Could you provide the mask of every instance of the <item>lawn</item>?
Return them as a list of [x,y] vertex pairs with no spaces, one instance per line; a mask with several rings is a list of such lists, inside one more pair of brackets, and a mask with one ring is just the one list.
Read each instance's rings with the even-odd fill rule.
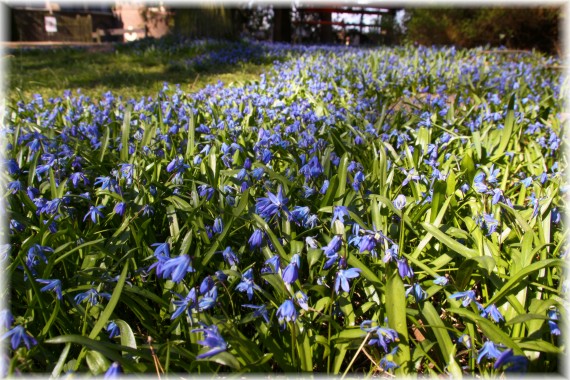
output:
[[[205,54],[222,51],[229,46],[225,42],[203,40],[191,43],[171,37],[163,40],[145,40],[127,45],[111,45],[98,48],[94,47],[19,48],[6,51],[7,95],[13,99],[30,99],[36,92],[48,98],[60,96],[67,89],[81,89],[81,93],[92,98],[98,98],[107,91],[112,91],[117,96],[128,98],[141,98],[155,95],[162,87],[164,83],[177,84],[186,92],[194,92],[209,84],[214,84],[220,81],[227,83],[241,83],[256,79],[272,62],[262,58],[252,61],[243,61],[236,63],[216,61],[210,65],[206,63],[195,65],[188,62],[193,58]],[[231,47],[237,49],[246,48],[246,43]],[[168,44],[168,48],[160,47]]]

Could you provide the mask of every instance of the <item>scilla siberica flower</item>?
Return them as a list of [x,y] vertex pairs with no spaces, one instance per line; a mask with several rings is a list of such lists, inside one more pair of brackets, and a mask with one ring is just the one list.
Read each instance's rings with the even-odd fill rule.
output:
[[528,360],[525,356],[519,355],[514,355],[512,349],[508,349],[501,353],[494,364],[494,369],[498,369],[508,364],[512,364],[505,370],[508,372],[526,372],[528,365]]
[[203,311],[211,308],[215,306],[217,299],[217,295],[218,295],[216,286],[214,286],[214,287],[204,294],[203,297],[199,300],[198,305],[198,311]]
[[222,219],[218,217],[214,220],[213,229],[214,233],[219,234],[222,232],[224,227]]
[[187,296],[183,298],[180,294],[174,293],[179,299],[172,302],[176,307],[176,309],[172,315],[171,320],[175,319],[184,312],[186,311],[189,317],[191,314],[191,310],[196,307],[197,301],[197,296],[195,288],[191,288]]
[[230,246],[227,246],[222,253],[224,260],[231,266],[233,266],[239,264],[239,259],[235,253]]
[[335,292],[339,293],[339,288],[340,286],[344,292],[349,292],[350,288],[349,285],[348,280],[358,277],[361,271],[359,268],[351,268],[344,270],[340,269],[337,274],[335,282]]
[[253,278],[253,271],[250,267],[247,271],[242,274],[242,281],[236,286],[236,290],[242,292],[246,292],[249,300],[251,301],[253,294],[254,289],[259,291],[262,289],[254,283]]
[[374,338],[369,341],[369,345],[376,345],[383,348],[384,352],[388,352],[388,343],[394,342],[398,340],[398,333],[394,330],[386,327],[374,326],[374,322],[370,320],[365,320],[360,324],[360,329],[368,333],[376,333],[376,338]]
[[168,259],[167,261],[162,264],[162,278],[165,279],[170,277],[173,282],[178,283],[183,280],[186,274],[194,271],[191,265],[191,258],[186,254],[177,257]]
[[489,317],[496,323],[497,323],[502,320],[504,320],[504,318],[500,312],[494,304],[491,304],[481,312],[481,316],[485,318]]
[[250,246],[250,249],[260,248],[262,246],[263,242],[263,232],[259,229],[255,229],[253,233],[248,241]]
[[480,362],[483,358],[494,359],[498,358],[501,354],[501,351],[498,350],[492,341],[486,341],[483,345],[479,351],[479,353],[477,359],[477,364],[481,363]]
[[86,300],[92,305],[97,305],[99,302],[99,298],[106,298],[108,301],[111,297],[110,293],[103,292],[98,292],[98,291],[94,289],[90,289],[85,292],[77,294],[74,298],[75,303],[79,305],[81,303]]
[[294,305],[293,301],[287,298],[283,303],[276,311],[276,315],[280,324],[283,324],[284,321],[288,322],[295,321],[297,317],[297,312]]
[[339,258],[338,252],[342,245],[342,238],[336,234],[327,245],[322,249],[324,252],[327,259],[323,268],[323,269],[327,269],[331,267]]
[[256,213],[260,216],[267,221],[271,219],[275,215],[281,216],[281,212],[282,212],[289,216],[289,211],[286,205],[288,202],[288,198],[284,198],[282,187],[283,186],[279,185],[277,195],[275,195],[270,192],[267,193],[267,197],[257,198],[256,203]]
[[294,254],[292,258],[291,257],[291,262],[286,266],[282,273],[282,277],[283,281],[287,284],[290,284],[296,281],[298,277],[298,272],[300,265],[300,258],[298,254]]
[[449,296],[449,298],[456,299],[462,299],[462,304],[465,308],[466,307],[473,301],[477,301],[475,299],[475,292],[471,290],[468,291],[461,292],[457,292]]
[[118,325],[113,321],[111,321],[105,328],[106,330],[109,334],[109,338],[111,338],[111,339],[120,335],[120,329]]
[[102,217],[103,219],[104,215],[100,210],[105,207],[102,205],[98,205],[100,206],[90,206],[90,208],[83,220],[84,222],[89,216],[93,222],[93,223],[97,223],[97,217]]
[[549,328],[552,335],[559,335],[562,333],[561,332],[556,322],[558,319],[558,315],[556,310],[549,310],[548,313],[549,320],[548,321]]
[[42,284],[46,285],[39,290],[42,292],[51,291],[55,291],[57,299],[61,300],[62,296],[62,291],[61,287],[62,285],[60,280],[56,279],[51,280],[47,279],[36,279],[36,281]]
[[399,210],[401,210],[405,207],[406,203],[406,198],[403,194],[399,194],[393,202],[394,207]]
[[269,319],[268,314],[266,307],[266,305],[259,305],[261,306],[250,304],[244,304],[243,307],[254,309],[253,316],[256,317],[262,316],[266,323],[269,323]]
[[114,361],[104,375],[103,379],[106,380],[114,379],[118,379],[121,375],[122,374],[122,370],[119,363]]
[[210,350],[206,352],[196,356],[197,359],[202,359],[206,358],[211,357],[226,350],[227,348],[227,344],[223,338],[219,333],[216,325],[210,326],[204,326],[204,328],[191,330],[192,333],[199,332],[204,332],[204,339],[197,342],[197,343],[206,347],[210,348]]
[[34,337],[33,337],[26,332],[24,327],[20,325],[17,325],[9,331],[5,332],[0,338],[1,341],[7,338],[11,338],[11,344],[13,351],[23,344],[29,349],[33,346],[37,344],[37,342]]
[[413,278],[414,274],[413,270],[405,257],[404,257],[397,260],[397,265],[400,277],[403,279],[408,276],[411,280]]

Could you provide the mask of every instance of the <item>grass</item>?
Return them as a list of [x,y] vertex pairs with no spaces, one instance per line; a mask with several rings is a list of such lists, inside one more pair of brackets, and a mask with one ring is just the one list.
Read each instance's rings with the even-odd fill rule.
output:
[[171,52],[155,49],[152,42],[145,42],[143,47],[136,49],[120,45],[115,45],[105,52],[100,49],[62,47],[50,49],[42,48],[23,48],[13,49],[5,52],[6,66],[8,82],[7,93],[9,99],[30,99],[35,93],[40,93],[46,98],[60,96],[65,89],[74,91],[80,88],[82,94],[95,98],[110,90],[117,96],[128,98],[136,98],[154,96],[163,87],[163,83],[179,84],[184,92],[194,92],[208,85],[221,81],[225,83],[242,82],[257,79],[262,72],[268,68],[271,62],[243,62],[233,65],[229,64],[195,68],[186,66],[185,60],[195,57],[207,51],[221,51],[225,44],[210,42],[200,46],[181,49]]

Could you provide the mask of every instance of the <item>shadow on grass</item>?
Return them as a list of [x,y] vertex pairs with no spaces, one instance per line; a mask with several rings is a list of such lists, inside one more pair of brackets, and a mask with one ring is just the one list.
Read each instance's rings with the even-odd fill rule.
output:
[[165,82],[172,85],[178,84],[187,92],[197,91],[207,85],[221,80],[225,83],[254,80],[271,65],[270,59],[260,60],[253,62],[239,62],[235,64],[193,65],[187,63],[193,56],[183,55],[161,55],[159,51],[152,54],[139,54],[119,51],[107,52],[91,52],[84,49],[60,49],[46,50],[10,51],[6,57],[6,65],[8,82],[7,93],[9,99],[18,99],[29,100],[33,94],[38,93],[47,98],[61,96],[64,90],[71,90],[75,92],[78,88],[85,95],[97,98],[105,92],[110,90],[116,95],[125,98],[155,97]]

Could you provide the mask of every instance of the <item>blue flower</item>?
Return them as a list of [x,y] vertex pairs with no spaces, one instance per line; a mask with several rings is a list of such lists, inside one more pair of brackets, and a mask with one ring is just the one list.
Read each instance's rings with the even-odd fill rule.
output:
[[289,322],[291,321],[295,321],[297,317],[297,312],[294,305],[293,301],[289,299],[288,299],[283,302],[283,304],[276,310],[276,315],[280,324],[283,324],[283,321]]
[[373,326],[374,322],[369,320],[366,320],[361,323],[360,328],[364,331],[368,333],[376,333],[376,338],[370,340],[368,345],[375,345],[375,344],[384,349],[384,352],[388,352],[388,343],[394,342],[398,340],[398,334],[395,330],[385,327]]
[[333,265],[339,258],[338,252],[342,245],[342,238],[336,234],[327,245],[322,249],[326,256],[327,260],[324,265],[323,269],[327,269]]
[[449,281],[447,277],[443,276],[438,276],[433,282],[434,284],[442,286],[446,286],[447,285]]
[[211,276],[206,276],[201,283],[200,288],[199,287],[200,294],[204,294],[210,291],[215,285],[215,284]]
[[333,226],[335,221],[338,220],[342,223],[344,224],[344,216],[349,217],[349,212],[346,206],[334,206],[333,211],[333,216],[331,220],[331,227]]
[[397,368],[399,368],[399,367],[396,363],[391,360],[398,350],[398,347],[396,346],[386,355],[380,360],[380,366],[386,371]]
[[224,260],[231,266],[233,266],[239,264],[239,259],[235,253],[233,251],[230,246],[227,246],[222,253]]
[[220,234],[223,230],[224,227],[223,222],[221,218],[216,218],[214,221],[213,230],[215,233]]
[[514,355],[512,349],[508,349],[501,353],[494,364],[494,369],[498,369],[502,367],[507,364],[513,364],[506,369],[507,372],[526,372],[528,365],[528,359],[524,356],[518,355]]
[[262,316],[266,323],[269,323],[269,321],[267,309],[265,305],[259,305],[261,306],[249,304],[245,304],[241,306],[245,307],[255,309],[254,313],[252,314],[256,317]]
[[150,246],[157,247],[154,252],[154,256],[158,261],[150,265],[147,271],[150,272],[154,268],[156,268],[156,275],[161,278],[162,274],[164,265],[170,258],[169,253],[169,247],[168,243],[155,243]]
[[339,235],[335,235],[329,242],[322,250],[324,251],[325,255],[330,256],[338,252],[340,249],[342,245],[342,239]]
[[106,326],[106,330],[109,334],[109,338],[113,338],[120,335],[120,329],[117,324],[113,321],[112,321]]
[[416,283],[412,285],[406,285],[404,286],[409,286],[405,293],[406,297],[410,295],[411,294],[413,295],[416,302],[420,302],[426,298],[427,294],[421,287],[419,283]]
[[283,212],[287,215],[289,215],[289,211],[286,205],[288,203],[288,199],[283,196],[283,191],[281,185],[279,185],[277,195],[275,195],[270,192],[267,193],[267,197],[257,198],[256,203],[256,213],[260,216],[267,221],[271,219],[275,215],[281,216],[281,212]]
[[47,285],[40,289],[41,292],[50,291],[54,291],[56,294],[57,299],[61,300],[62,296],[62,292],[61,287],[62,285],[60,280],[56,279],[52,280],[42,279],[36,279],[37,282]]
[[298,254],[294,254],[292,258],[290,263],[287,265],[283,271],[282,276],[283,280],[286,284],[290,284],[296,281],[298,277],[298,272],[300,265],[300,258]]
[[188,255],[184,254],[177,257],[168,259],[166,262],[162,264],[162,278],[165,279],[170,276],[173,282],[178,283],[183,280],[187,272],[193,272],[194,270],[191,265],[191,259]]
[[397,264],[400,277],[403,279],[406,277],[413,278],[414,274],[413,270],[409,264],[406,258],[402,258],[397,260]]
[[352,185],[352,189],[353,187],[354,191],[358,191],[360,188],[361,183],[364,182],[365,178],[365,175],[361,172],[363,171],[359,171],[355,174],[354,179]]
[[386,249],[385,254],[383,260],[385,263],[389,262],[393,260],[397,260],[398,258],[399,250],[399,246],[396,244],[392,244],[390,248]]
[[13,315],[9,309],[4,309],[0,311],[0,326],[4,327],[6,330],[10,328],[14,321]]
[[504,320],[504,318],[500,312],[494,304],[491,304],[486,308],[482,311],[481,316],[485,318],[489,317],[490,316],[492,320],[497,324],[500,320]]
[[263,242],[263,232],[259,229],[255,229],[253,233],[248,241],[250,245],[250,249],[260,248],[262,246]]
[[552,335],[560,335],[561,333],[557,323],[556,322],[558,319],[557,311],[555,310],[549,310],[548,313],[549,320],[548,321],[549,328]]
[[201,185],[199,186],[198,187],[198,193],[200,197],[202,197],[206,196],[206,200],[210,200],[214,193],[214,188],[211,187],[207,185]]
[[399,194],[393,202],[394,207],[399,210],[401,210],[405,207],[406,203],[406,198],[403,194]]
[[297,301],[297,302],[301,308],[307,311],[309,310],[308,301],[308,297],[305,293],[300,290],[295,293],[295,298]]
[[22,191],[23,189],[23,185],[21,181],[17,180],[8,183],[8,190],[10,190],[12,194],[16,194],[18,191]]
[[477,301],[475,299],[475,292],[471,290],[463,292],[457,292],[449,296],[449,298],[457,299],[461,298],[462,300],[462,304],[465,308],[466,307],[473,301]]
[[480,172],[482,173],[479,173],[475,176],[473,186],[476,192],[482,193],[486,193],[488,191],[488,187],[485,183],[485,173]]
[[93,222],[93,223],[97,223],[97,217],[104,217],[104,215],[100,210],[105,207],[102,205],[98,205],[100,206],[90,206],[90,208],[88,212],[85,216],[83,220],[84,222],[89,216]]
[[117,379],[121,377],[122,371],[120,364],[117,362],[113,362],[104,375],[104,380]]
[[500,169],[494,169],[494,164],[492,164],[489,170],[490,173],[487,179],[487,182],[492,184],[496,184],[498,180],[497,177],[499,174],[500,173]]
[[479,351],[479,353],[477,359],[477,364],[479,364],[481,360],[485,357],[489,359],[494,359],[498,358],[501,354],[501,352],[497,349],[492,341],[486,341],[483,345]]
[[348,280],[358,277],[361,271],[359,268],[351,268],[344,270],[338,270],[337,276],[335,282],[335,292],[339,293],[339,287],[341,287],[343,291],[348,292],[350,291]]
[[75,189],[78,185],[80,180],[81,181],[85,184],[83,185],[88,185],[89,183],[88,179],[85,177],[84,173],[80,172],[75,172],[70,175],[70,179]]
[[85,292],[77,294],[74,298],[75,303],[79,305],[81,303],[86,300],[92,305],[96,305],[99,303],[99,299],[102,298],[106,298],[108,301],[111,297],[112,296],[108,293],[104,292],[99,293],[96,289],[90,289]]
[[26,346],[28,350],[33,346],[37,344],[37,342],[34,337],[33,337],[26,332],[23,326],[17,325],[9,331],[5,332],[0,338],[1,341],[11,336],[11,344],[13,351],[23,344],[22,343]]
[[211,357],[226,350],[227,348],[227,344],[223,338],[219,333],[216,324],[211,326],[205,326],[204,328],[191,330],[192,333],[199,332],[204,332],[204,339],[197,342],[197,343],[206,347],[210,348],[210,350],[206,352],[196,356],[196,359],[202,359]]
[[325,194],[328,189],[330,182],[329,180],[324,180],[321,189],[319,190],[320,194]]
[[242,281],[236,286],[236,290],[242,292],[246,292],[249,300],[251,301],[253,294],[254,289],[259,291],[262,289],[254,283],[253,278],[253,271],[251,268],[242,274]]
[[123,216],[126,210],[127,206],[128,205],[124,202],[119,202],[115,205],[114,210],[114,212],[119,215],[122,216]]
[[176,293],[174,293],[180,300],[172,301],[176,308],[175,312],[171,315],[171,320],[175,319],[184,312],[186,311],[189,317],[192,309],[196,307],[197,297],[195,288],[191,288],[187,296],[183,298],[183,297]]
[[483,219],[488,232],[487,235],[491,235],[497,228],[499,224],[499,221],[494,218],[492,214],[483,214]]
[[214,287],[204,294],[203,297],[199,300],[198,305],[198,309],[199,311],[203,311],[211,308],[216,305],[217,295],[217,288],[215,285]]
[[280,256],[276,255],[275,255],[267,259],[264,263],[264,268],[262,269],[262,273],[276,273],[279,271],[280,267]]

